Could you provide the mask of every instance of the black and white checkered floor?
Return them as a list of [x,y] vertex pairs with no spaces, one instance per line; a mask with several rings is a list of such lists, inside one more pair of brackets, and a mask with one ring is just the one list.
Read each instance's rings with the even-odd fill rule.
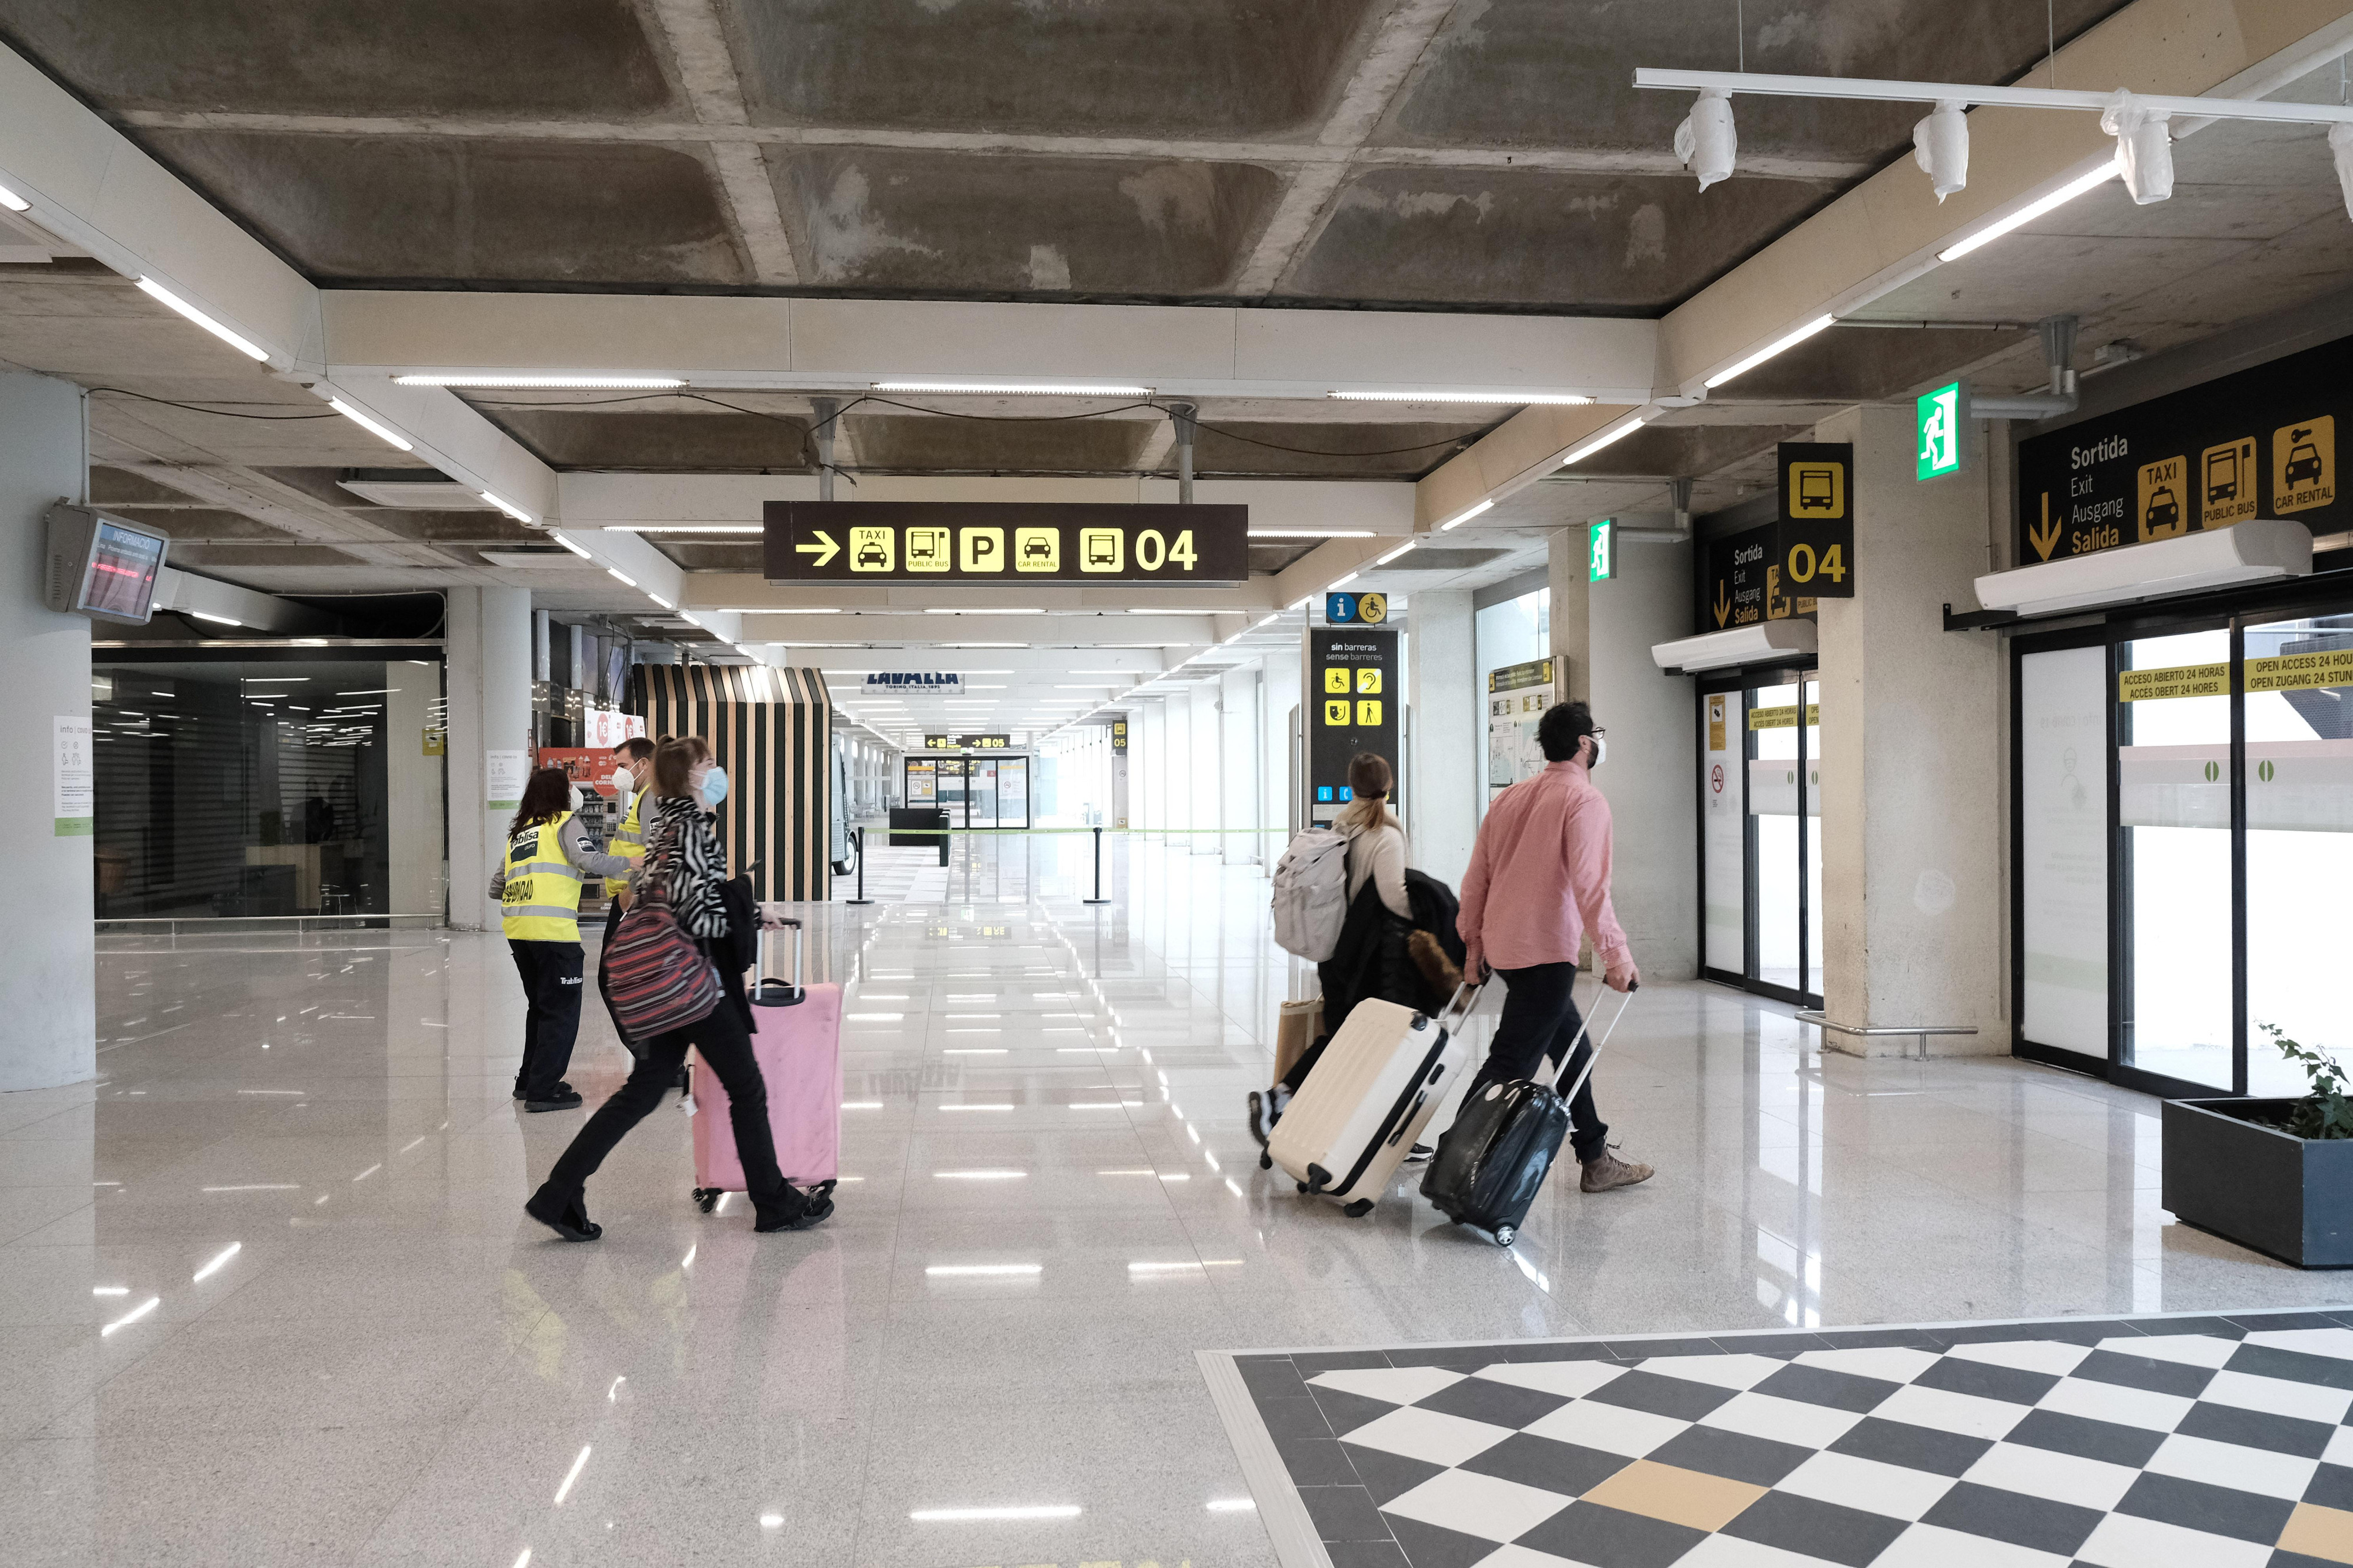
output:
[[2250,1568],[2353,1562],[2353,1310],[1528,1342],[1345,1352],[1204,1352],[1200,1358],[1283,1568],[1796,1568],[1826,1563],[1878,1568]]

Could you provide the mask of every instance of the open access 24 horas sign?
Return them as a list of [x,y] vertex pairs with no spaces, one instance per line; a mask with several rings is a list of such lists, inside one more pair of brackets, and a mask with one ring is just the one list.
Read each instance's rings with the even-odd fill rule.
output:
[[1248,579],[1248,508],[1240,505],[782,501],[765,504],[764,574],[770,582],[919,583],[1240,583]]

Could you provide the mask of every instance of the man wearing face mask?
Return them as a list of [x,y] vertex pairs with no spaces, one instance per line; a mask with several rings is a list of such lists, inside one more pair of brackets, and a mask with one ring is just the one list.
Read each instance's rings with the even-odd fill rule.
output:
[[[1572,991],[1581,946],[1588,935],[1604,970],[1604,984],[1622,994],[1639,983],[1639,973],[1609,900],[1612,820],[1608,804],[1588,777],[1606,754],[1606,743],[1585,702],[1557,704],[1542,714],[1536,735],[1547,766],[1497,795],[1482,826],[1461,892],[1458,931],[1467,948],[1465,979],[1482,979],[1492,966],[1508,990],[1489,1056],[1465,1094],[1475,1097],[1488,1083],[1530,1079],[1543,1058],[1558,1064],[1581,1027]],[[1596,1193],[1639,1184],[1654,1174],[1650,1165],[1622,1161],[1609,1152],[1589,1077],[1569,1105],[1572,1148],[1582,1167],[1581,1191]],[[1575,1080],[1593,1047],[1587,1041],[1559,1070],[1559,1081]]]
[[644,856],[643,812],[656,744],[645,737],[632,737],[614,749],[615,769],[608,781],[615,790],[617,803],[625,803],[622,818],[607,848],[625,863],[621,874],[606,878],[607,920],[597,973],[598,989],[613,1019],[616,1035],[628,1046],[628,1037],[612,1008],[608,983],[602,955],[613,941],[625,909],[629,879]]
[[576,1037],[584,959],[576,919],[580,890],[587,875],[627,875],[630,862],[595,850],[576,815],[583,797],[560,767],[537,769],[527,781],[502,863],[490,881],[491,896],[501,902],[501,922],[526,995],[525,1043],[513,1092],[530,1113],[578,1108],[583,1098],[563,1079]]

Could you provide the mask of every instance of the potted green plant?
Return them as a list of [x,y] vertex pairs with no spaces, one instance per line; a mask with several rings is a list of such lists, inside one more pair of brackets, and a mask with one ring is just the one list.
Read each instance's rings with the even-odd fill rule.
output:
[[2331,1055],[2288,1038],[2275,1025],[2260,1025],[2282,1053],[2304,1067],[2312,1092],[2299,1099],[2232,1098],[2168,1100],[2162,1107],[2161,1203],[2180,1220],[2302,1268],[2353,1268],[2353,1105],[2343,1069]]

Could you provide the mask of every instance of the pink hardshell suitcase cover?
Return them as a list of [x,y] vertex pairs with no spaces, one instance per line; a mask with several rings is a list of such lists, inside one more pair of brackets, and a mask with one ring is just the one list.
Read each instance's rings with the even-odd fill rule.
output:
[[[754,1050],[765,1081],[778,1165],[788,1181],[802,1186],[839,1177],[841,1074],[839,1045],[842,988],[835,983],[807,985],[805,1001],[794,1006],[754,1006]],[[691,1121],[697,1186],[713,1191],[742,1192],[747,1189],[731,1128],[728,1097],[717,1076],[698,1056],[693,1058],[689,1088],[697,1110]]]

